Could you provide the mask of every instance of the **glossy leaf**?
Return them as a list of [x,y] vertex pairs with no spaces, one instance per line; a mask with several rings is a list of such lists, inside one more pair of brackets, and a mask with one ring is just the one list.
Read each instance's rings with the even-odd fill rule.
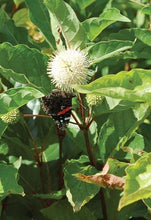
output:
[[84,27],[87,33],[88,38],[91,42],[92,41],[107,27],[117,21],[126,22],[130,22],[130,20],[124,16],[120,14],[120,12],[119,10],[115,8],[111,8],[102,13],[98,18],[90,18],[84,21],[83,24]]
[[134,102],[146,102],[150,103],[151,97],[151,89],[150,91],[151,85],[151,72],[150,70],[138,69],[134,69],[128,72],[126,71],[119,72],[118,74],[114,75],[110,75],[102,77],[87,85],[81,86],[75,86],[75,88],[78,92],[83,93],[92,93],[92,94],[108,96],[114,98],[126,100]]
[[50,219],[51,218],[55,220],[80,220],[86,220],[84,219],[91,220],[97,220],[94,216],[92,212],[91,212],[85,207],[79,212],[78,213],[74,213],[71,207],[68,203],[67,200],[62,200],[54,203],[49,207],[42,210],[42,213]]
[[24,0],[14,0],[14,2],[17,6],[18,5],[24,2]]
[[[57,22],[59,27],[61,28],[61,33],[63,36],[66,42],[66,46],[68,47],[72,47],[73,46],[74,48],[81,47],[84,45],[85,39],[85,34],[84,30],[72,8],[66,3],[62,0],[44,0],[45,5],[48,7],[52,15],[53,15]],[[57,38],[56,40],[58,40]]]
[[46,55],[44,55],[37,50],[35,49],[31,49],[24,45],[11,46],[13,45],[6,43],[0,45],[0,63],[3,77],[4,75],[4,78],[6,73],[6,78],[12,78],[16,81],[23,83],[27,80],[26,84],[27,83],[28,83],[37,88],[43,92],[48,93],[50,93],[51,88],[51,84],[49,79],[46,73],[47,63],[48,59]]
[[126,183],[124,191],[124,194],[120,201],[119,208],[119,210],[125,206],[132,203],[137,201],[141,199],[146,199],[150,197],[151,197],[151,175],[150,171],[151,167],[150,160],[151,162],[151,155],[149,152],[149,154],[137,160],[135,164],[133,164],[126,169]]
[[[10,165],[2,164],[0,164],[0,196],[6,196],[10,194],[22,194],[23,196],[23,189],[19,184],[18,186],[17,179],[17,169]],[[6,177],[7,174],[7,179]]]
[[135,29],[134,32],[135,32],[135,36],[144,43],[150,46],[151,46],[151,39],[150,38],[151,34],[151,30],[141,29]]
[[41,31],[45,37],[48,43],[52,50],[53,49],[55,48],[55,41],[51,31],[50,20],[49,14],[47,9],[43,3],[43,0],[25,0],[26,3],[29,9],[29,13],[31,20]]
[[151,6],[147,6],[145,7],[140,11],[143,13],[149,15],[151,15]]
[[0,119],[0,138],[2,136],[5,131],[7,127],[7,124],[5,123]]
[[28,22],[32,22],[31,21],[29,17],[29,12],[27,8],[23,8],[19,10],[13,15],[13,19],[17,27],[18,26],[26,27]]
[[[82,206],[83,206],[98,193],[99,189],[97,186],[82,182],[76,178],[76,174],[79,173],[81,173],[87,175],[91,175],[97,172],[97,171],[94,167],[90,166],[86,166],[82,164],[78,163],[78,161],[70,160],[64,169],[64,176],[65,186],[67,191],[66,195],[67,195],[68,200],[72,206],[75,212],[80,210]],[[79,190],[80,188],[80,192]]]
[[77,0],[76,2],[80,8],[82,10],[89,6],[90,5],[94,2],[96,1],[94,0]]
[[102,61],[118,55],[122,52],[132,48],[133,44],[132,42],[128,41],[119,41],[115,40],[117,41],[101,42],[97,43],[94,45],[89,47],[88,50],[89,57],[90,63],[90,65],[101,62]]
[[[126,110],[124,111],[116,112],[109,115],[108,119],[103,125],[100,130],[98,140],[98,144],[100,153],[100,157],[101,157],[103,161],[106,161],[109,156],[111,157],[116,147],[119,142],[123,137],[128,138],[129,138],[127,133],[133,126],[136,121],[136,120],[131,110]],[[132,130],[130,134],[131,136],[134,131]],[[124,142],[123,144],[122,142],[120,146],[123,146]],[[122,121],[121,119],[122,117]]]
[[1,8],[0,9],[0,35],[1,35],[0,39],[0,43],[5,42],[5,41],[9,42],[14,45],[20,44],[24,44],[31,45],[28,41],[27,33],[26,29],[25,29],[21,27],[16,27],[14,24],[13,20],[10,19],[5,11]]
[[23,87],[21,88],[14,88],[7,91],[1,94],[0,95],[0,106],[2,106],[4,107],[0,109],[0,114],[2,117],[2,115],[7,113],[12,110],[18,108],[22,106],[31,100],[42,97],[44,94],[37,90],[31,87]]

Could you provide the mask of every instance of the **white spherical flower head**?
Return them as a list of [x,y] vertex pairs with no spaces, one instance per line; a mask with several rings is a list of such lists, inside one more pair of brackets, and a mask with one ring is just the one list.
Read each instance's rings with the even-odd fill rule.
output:
[[82,85],[80,84],[85,84],[87,83],[89,78],[90,78],[90,71],[88,70],[89,62],[88,62],[86,54],[82,51],[73,49],[68,49],[57,53],[56,56],[52,57],[49,62],[48,65],[48,74],[52,79],[52,83],[54,84],[60,89],[68,91],[72,91],[73,90],[72,85],[75,84]]

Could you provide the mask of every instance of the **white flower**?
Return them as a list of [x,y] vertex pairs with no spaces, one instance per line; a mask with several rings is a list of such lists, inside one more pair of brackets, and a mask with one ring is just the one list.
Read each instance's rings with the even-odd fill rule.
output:
[[90,71],[88,70],[89,62],[88,62],[86,54],[82,51],[73,49],[68,49],[57,53],[55,57],[50,58],[50,60],[48,64],[48,74],[52,79],[52,83],[54,84],[60,89],[68,91],[72,91],[73,90],[72,85],[75,84],[86,84],[88,81],[90,77]]

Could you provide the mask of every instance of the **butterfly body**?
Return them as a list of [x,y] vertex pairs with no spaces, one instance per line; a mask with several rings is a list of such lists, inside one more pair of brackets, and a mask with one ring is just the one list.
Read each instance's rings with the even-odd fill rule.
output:
[[42,107],[45,113],[52,116],[52,117],[56,122],[57,126],[58,124],[59,129],[64,129],[67,125],[69,122],[71,114],[72,100],[72,98],[75,96],[71,93],[67,93],[67,92],[56,89],[54,89],[50,94],[41,98]]

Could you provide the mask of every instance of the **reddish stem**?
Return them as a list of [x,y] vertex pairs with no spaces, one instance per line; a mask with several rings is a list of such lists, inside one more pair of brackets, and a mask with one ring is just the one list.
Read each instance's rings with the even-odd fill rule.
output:
[[58,125],[56,125],[57,127],[57,131],[59,142],[59,179],[58,190],[62,189],[64,183],[63,178],[62,162],[62,148],[63,140],[65,136],[65,130],[63,130],[59,129]]
[[41,117],[46,118],[50,118],[52,117],[47,115],[43,115],[31,114],[23,114],[19,116],[24,117]]

